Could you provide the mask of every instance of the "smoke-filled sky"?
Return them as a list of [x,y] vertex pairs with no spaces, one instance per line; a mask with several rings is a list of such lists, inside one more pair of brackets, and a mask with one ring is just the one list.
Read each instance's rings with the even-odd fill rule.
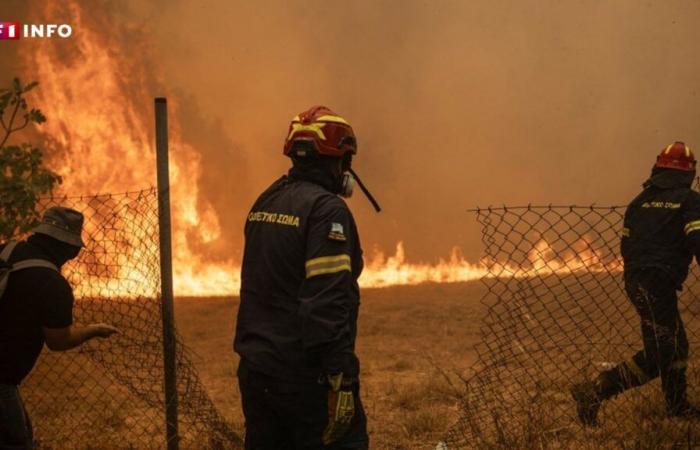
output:
[[[313,104],[325,104],[349,120],[358,135],[359,151],[354,167],[385,209],[377,215],[359,192],[348,202],[356,215],[366,250],[377,247],[391,252],[397,240],[404,240],[409,259],[429,261],[448,254],[452,246],[460,246],[469,259],[476,259],[481,251],[479,229],[467,209],[479,205],[543,203],[574,204],[622,204],[635,194],[661,148],[675,140],[685,140],[694,150],[700,150],[700,1],[516,1],[319,0],[289,1],[169,0],[83,1],[84,26],[99,24],[103,33],[120,33],[109,40],[138,67],[146,68],[154,91],[140,92],[145,112],[151,113],[152,96],[165,95],[178,100],[178,118],[183,137],[201,154],[200,196],[215,208],[223,232],[216,251],[239,256],[244,215],[258,193],[287,169],[289,162],[280,153],[290,118]],[[31,61],[20,61],[15,53],[27,51],[34,43],[24,40],[0,42],[0,83],[7,85],[14,74],[33,79]],[[2,0],[0,20],[31,22],[44,1]],[[71,39],[53,43],[55,50],[70,52]],[[70,10],[54,21],[71,23]]]

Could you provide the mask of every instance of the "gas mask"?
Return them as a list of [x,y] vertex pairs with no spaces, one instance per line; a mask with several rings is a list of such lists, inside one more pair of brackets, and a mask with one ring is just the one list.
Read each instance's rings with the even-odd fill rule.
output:
[[340,191],[339,195],[345,198],[349,198],[353,195],[355,180],[352,173],[349,171],[345,171],[342,175],[342,182]]
[[353,193],[355,184],[357,184],[372,204],[374,208],[378,213],[382,210],[377,202],[359,178],[352,168],[352,154],[348,153],[343,156],[341,163],[341,174],[339,195],[345,198],[350,198]]
[[320,159],[318,154],[312,143],[306,142],[299,142],[293,147],[292,152],[294,164],[294,169],[306,173],[322,173],[332,176],[332,181],[331,190],[338,195],[345,198],[351,197],[353,193],[355,185],[359,187],[371,203],[376,211],[380,213],[381,209],[377,202],[359,178],[355,171],[352,168],[352,153],[346,153],[339,162],[336,158],[330,158]]

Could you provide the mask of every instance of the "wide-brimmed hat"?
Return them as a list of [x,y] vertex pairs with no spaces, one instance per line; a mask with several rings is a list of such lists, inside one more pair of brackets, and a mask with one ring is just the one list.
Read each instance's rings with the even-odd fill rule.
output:
[[84,247],[84,243],[81,237],[81,234],[84,221],[84,217],[82,213],[73,209],[65,207],[58,206],[52,207],[46,210],[39,225],[32,230],[33,232],[47,235],[62,242],[78,247]]

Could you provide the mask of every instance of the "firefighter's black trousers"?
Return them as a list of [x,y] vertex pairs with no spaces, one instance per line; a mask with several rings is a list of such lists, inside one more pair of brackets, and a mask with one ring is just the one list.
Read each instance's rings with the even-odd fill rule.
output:
[[625,362],[608,371],[601,374],[601,397],[607,398],[629,388],[639,386],[660,376],[668,407],[671,411],[682,406],[686,400],[686,386],[685,373],[688,355],[688,343],[683,323],[679,313],[676,284],[669,275],[659,269],[645,268],[625,273],[625,288],[628,296],[640,317],[643,342],[643,349],[636,353],[631,360]]
[[325,447],[322,443],[321,437],[328,422],[327,402],[328,398],[328,387],[315,382],[305,383],[294,383],[266,375],[254,370],[243,359],[238,370],[238,374],[243,410],[246,423],[245,450],[368,450],[369,441],[366,429],[366,417],[359,396],[359,385],[354,388],[355,404],[355,414],[349,432],[336,443]]

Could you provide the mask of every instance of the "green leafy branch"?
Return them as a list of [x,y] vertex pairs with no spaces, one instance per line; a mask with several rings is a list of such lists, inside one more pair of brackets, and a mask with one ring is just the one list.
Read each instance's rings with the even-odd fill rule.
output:
[[32,124],[40,125],[47,119],[39,109],[30,107],[24,96],[39,84],[35,81],[23,86],[19,78],[14,78],[11,89],[0,89],[0,161],[0,238],[7,239],[27,231],[34,227],[39,219],[38,202],[41,197],[50,194],[57,185],[62,181],[60,176],[46,167],[43,160],[43,151],[26,142],[16,145],[6,145],[12,135]]

